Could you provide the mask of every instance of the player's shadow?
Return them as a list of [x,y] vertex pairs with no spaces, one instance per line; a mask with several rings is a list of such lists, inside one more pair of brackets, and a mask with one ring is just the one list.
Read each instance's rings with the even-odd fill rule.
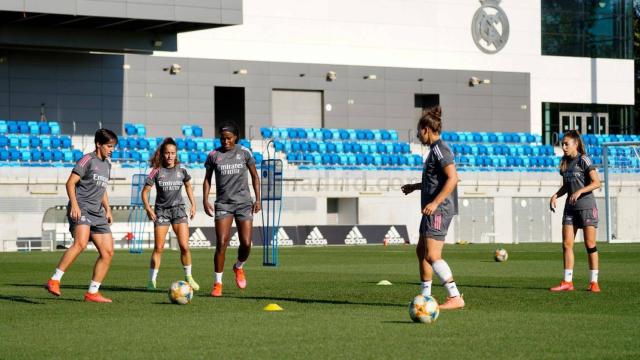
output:
[[0,300],[2,300],[10,302],[15,302],[31,304],[43,305],[45,303],[43,302],[39,302],[23,296],[13,295],[0,295]]
[[386,321],[381,321],[381,323],[386,324],[396,324],[409,325],[416,326],[416,323],[412,321],[405,321],[395,320],[391,321],[390,320]]
[[356,301],[339,300],[317,299],[311,299],[291,297],[258,296],[226,296],[224,297],[239,299],[259,300],[276,301],[283,301],[300,303],[305,304],[319,304],[342,305],[356,305],[371,306],[394,307],[403,307],[407,306],[403,304],[391,303],[358,302]]
[[[460,289],[469,288],[474,288],[497,289],[511,289],[532,290],[548,290],[548,287],[541,287],[519,286],[495,285],[482,285],[470,284],[458,283],[457,285]],[[393,282],[393,285],[397,285],[418,286],[418,288],[421,284],[417,282],[408,282]],[[371,284],[377,284],[374,282],[365,282]]]
[[[144,287],[133,287],[115,286],[111,286],[107,285],[105,286],[101,286],[101,289],[104,290],[122,292],[143,292],[147,293],[152,292],[161,292],[161,290],[148,290]],[[88,286],[84,285],[61,285],[61,290],[68,289],[75,289],[73,290],[79,289],[86,290]],[[6,284],[10,286],[21,287],[44,288],[43,284]]]

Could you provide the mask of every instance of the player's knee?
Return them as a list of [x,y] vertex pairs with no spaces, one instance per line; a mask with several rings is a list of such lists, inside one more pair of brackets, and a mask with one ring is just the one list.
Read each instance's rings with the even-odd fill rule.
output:
[[588,254],[598,253],[597,252],[598,250],[594,242],[593,244],[589,244],[586,246],[586,250]]
[[105,259],[111,260],[114,254],[114,249],[112,248],[106,248],[108,249],[103,249],[101,252],[101,256]]
[[428,263],[432,265],[433,263],[442,259],[440,256],[431,254],[427,254],[426,259]]
[[563,242],[563,249],[566,250],[572,250],[573,248],[573,243],[569,242],[565,242],[567,241]]
[[73,242],[75,243],[71,246],[74,248],[79,251],[83,251],[87,248],[88,244],[88,243]]
[[162,255],[162,254],[164,251],[164,247],[161,247],[156,245],[155,247],[154,245],[154,250],[153,250],[155,254]]

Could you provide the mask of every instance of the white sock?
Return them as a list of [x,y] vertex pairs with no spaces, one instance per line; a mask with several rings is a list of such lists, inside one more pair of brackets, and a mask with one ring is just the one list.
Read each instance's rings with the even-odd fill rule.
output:
[[223,273],[221,272],[219,272],[221,273],[215,272],[215,283],[222,283],[222,279]]
[[434,262],[433,261],[432,267],[434,271],[439,278],[441,282],[443,285],[450,279],[452,279],[452,273],[448,265],[444,260],[441,259]]
[[97,293],[101,284],[102,283],[97,282],[92,280],[90,284],[88,292],[91,294],[93,294]]
[[564,269],[564,281],[567,282],[572,282],[573,270],[571,269]]
[[64,275],[64,271],[63,271],[58,268],[56,268],[54,275],[50,278],[53,280],[60,281],[63,275]]
[[443,285],[447,288],[449,295],[449,297],[455,297],[460,296],[460,294],[455,283],[456,282],[448,282],[450,283],[446,283]]
[[185,265],[187,266],[182,266],[184,267],[185,275],[186,276],[192,276],[192,265]]
[[598,278],[599,270],[590,270],[590,282],[598,282]]
[[238,260],[235,265],[235,268],[239,269],[243,269],[242,268],[246,261],[240,261]]
[[429,281],[422,281],[422,285],[421,294],[424,296],[431,296],[431,290],[432,282],[431,280]]
[[150,278],[150,280],[155,282],[156,281],[159,270],[160,269],[155,269],[151,268],[149,272]]

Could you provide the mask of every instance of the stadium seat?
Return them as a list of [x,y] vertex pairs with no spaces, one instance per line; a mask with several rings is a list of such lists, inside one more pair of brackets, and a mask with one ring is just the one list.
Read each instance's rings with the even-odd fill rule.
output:
[[9,155],[10,157],[9,150],[5,149],[4,149],[0,149],[0,161],[5,161],[9,160]]
[[36,148],[41,146],[41,139],[38,137],[33,135],[29,137],[29,146],[33,148]]

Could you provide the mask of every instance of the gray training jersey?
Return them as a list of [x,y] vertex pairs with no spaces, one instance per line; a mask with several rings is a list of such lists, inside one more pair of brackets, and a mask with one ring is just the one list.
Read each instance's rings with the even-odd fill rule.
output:
[[185,204],[184,203],[182,195],[182,187],[184,183],[190,181],[191,177],[188,173],[187,170],[179,166],[175,166],[171,168],[156,168],[151,171],[148,176],[145,185],[150,186],[156,185],[156,193],[155,208],[164,209]]
[[[442,189],[447,179],[444,168],[449,165],[454,164],[454,156],[450,149],[443,141],[439,139],[431,145],[429,154],[424,164],[422,176],[421,191],[421,209],[434,200]],[[438,207],[435,213],[450,216],[458,214],[458,205],[457,184],[456,187]]]
[[215,173],[216,191],[216,203],[237,204],[242,204],[252,202],[251,196],[248,184],[248,167],[252,165],[255,166],[255,160],[251,151],[245,147],[236,144],[234,148],[223,153],[221,147],[209,153],[205,164],[206,170],[211,170]]
[[[100,160],[94,151],[83,156],[75,165],[72,171],[80,177],[80,181],[76,185],[76,198],[80,209],[96,215],[101,214],[104,210],[102,207],[102,199],[107,187],[110,176],[111,164],[108,159]],[[71,206],[69,201],[69,210]]]
[[590,158],[586,155],[578,156],[568,161],[566,171],[560,173],[563,177],[563,185],[567,191],[567,200],[565,204],[565,210],[584,210],[596,208],[596,203],[595,198],[592,192],[585,193],[580,196],[574,205],[570,204],[568,200],[569,197],[578,190],[592,183],[589,172],[595,169],[595,168]]

